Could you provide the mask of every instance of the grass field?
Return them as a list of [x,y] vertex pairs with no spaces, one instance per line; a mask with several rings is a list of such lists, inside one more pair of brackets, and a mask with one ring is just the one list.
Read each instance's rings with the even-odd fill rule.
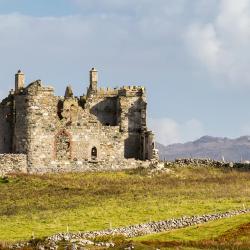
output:
[[12,176],[7,180],[0,180],[0,241],[10,242],[29,239],[33,235],[37,237],[47,236],[57,232],[71,231],[77,231],[96,230],[133,224],[155,220],[160,220],[187,215],[203,214],[224,211],[246,207],[250,207],[250,172],[243,172],[228,170],[197,168],[174,168],[172,173],[153,176],[148,176],[143,173],[131,171],[111,173],[54,174],[41,176],[23,175]]
[[182,247],[181,249],[191,248],[202,249],[208,249],[212,248],[217,249],[250,249],[250,214],[244,214],[246,215],[241,215],[231,218],[224,219],[182,229],[175,230],[168,232],[144,236],[133,239],[135,243],[140,243],[146,246],[155,248],[159,247],[162,249],[169,247]]

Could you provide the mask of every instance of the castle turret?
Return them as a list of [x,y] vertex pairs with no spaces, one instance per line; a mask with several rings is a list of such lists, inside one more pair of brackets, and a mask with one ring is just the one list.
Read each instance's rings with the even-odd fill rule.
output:
[[24,88],[25,82],[25,77],[24,73],[20,70],[18,70],[17,74],[15,76],[15,93],[18,93],[20,89]]

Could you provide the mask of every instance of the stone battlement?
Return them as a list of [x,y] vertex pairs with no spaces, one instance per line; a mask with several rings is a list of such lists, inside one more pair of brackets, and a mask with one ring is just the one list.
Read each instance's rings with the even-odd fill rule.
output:
[[97,88],[97,93],[98,95],[109,96],[117,96],[118,94],[118,89],[114,88],[99,88],[98,90]]
[[97,95],[102,96],[111,96],[109,97],[116,96],[126,96],[131,95],[138,96],[143,96],[145,93],[145,88],[140,86],[124,86],[120,88],[98,88],[97,91]]

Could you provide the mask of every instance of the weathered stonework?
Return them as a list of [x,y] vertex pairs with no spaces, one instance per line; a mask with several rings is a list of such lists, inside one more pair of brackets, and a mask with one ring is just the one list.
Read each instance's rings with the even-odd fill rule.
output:
[[4,176],[7,173],[27,173],[27,156],[24,154],[0,154],[0,176]]
[[8,97],[3,100],[0,105],[0,154],[25,154],[27,158],[27,172],[68,171],[80,171],[96,169],[114,169],[134,167],[147,163],[149,164],[158,160],[158,155],[154,145],[154,134],[147,129],[146,120],[146,95],[144,87],[132,86],[115,89],[103,89],[97,87],[98,73],[94,68],[90,72],[90,84],[86,95],[75,97],[70,86],[66,88],[64,97],[55,96],[53,87],[44,86],[39,79],[25,87],[24,82],[24,74],[20,71],[16,74],[15,91],[11,91]]

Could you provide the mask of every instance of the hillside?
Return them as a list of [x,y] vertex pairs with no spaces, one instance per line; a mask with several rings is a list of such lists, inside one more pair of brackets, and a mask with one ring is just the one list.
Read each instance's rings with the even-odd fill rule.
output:
[[197,140],[192,142],[188,142],[183,144],[180,143],[167,146],[157,143],[157,148],[159,149],[160,157],[163,161],[163,159],[169,160],[173,160],[177,158],[210,158],[216,160],[222,160],[222,156],[227,161],[239,162],[242,161],[250,160],[250,136],[245,136],[234,139],[215,137],[208,136],[204,136]]
[[246,187],[250,186],[250,171],[224,170],[204,167],[186,168],[172,168],[171,172],[154,175],[147,175],[144,171],[140,172],[136,170],[118,172],[98,173],[61,174],[29,175],[14,175],[8,178],[0,178],[0,199],[5,202],[0,202],[0,242],[30,239],[33,234],[37,238],[68,230],[72,232],[97,230],[131,225],[145,222],[165,220],[169,218],[174,218],[226,211],[250,206],[250,190]]

